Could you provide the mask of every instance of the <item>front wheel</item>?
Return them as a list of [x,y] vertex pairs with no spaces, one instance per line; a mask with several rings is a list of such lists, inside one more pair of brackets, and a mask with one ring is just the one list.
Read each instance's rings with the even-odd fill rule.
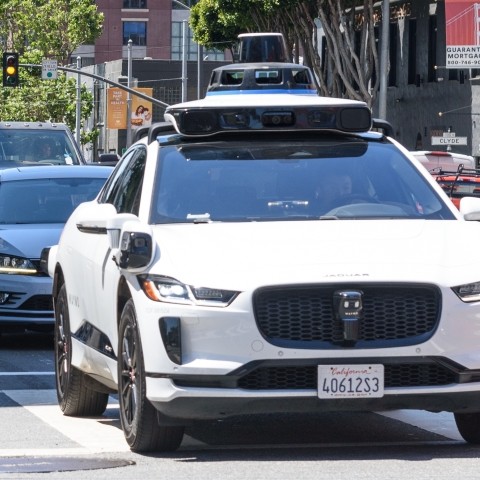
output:
[[461,436],[469,443],[476,444],[480,444],[480,412],[475,412],[471,413],[454,413],[455,423],[456,421],[457,428]]
[[183,437],[184,427],[178,426],[163,426],[158,423],[156,410],[146,397],[146,380],[142,346],[137,324],[137,318],[133,302],[130,298],[126,304],[121,315],[119,331],[118,362],[118,381],[120,416],[122,426],[126,440],[132,451],[136,452],[159,451],[174,451],[180,446]]
[[70,416],[97,416],[103,414],[107,406],[108,400],[108,394],[93,390],[87,386],[85,374],[72,366],[71,362],[72,356],[72,341],[71,336],[67,295],[65,284],[63,284],[60,290],[56,301],[55,308],[54,344],[55,360],[55,367],[57,398],[60,408],[65,415]]

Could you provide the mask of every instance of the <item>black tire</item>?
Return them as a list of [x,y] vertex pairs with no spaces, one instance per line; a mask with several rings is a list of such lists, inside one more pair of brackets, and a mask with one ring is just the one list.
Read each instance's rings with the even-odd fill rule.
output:
[[126,304],[121,315],[119,331],[118,360],[118,382],[120,415],[121,423],[127,443],[133,452],[164,451],[174,451],[179,447],[182,441],[184,430],[184,426],[163,426],[159,424],[156,411],[146,396],[146,381],[142,347],[137,324],[137,318],[133,302],[130,298]]
[[465,441],[472,444],[480,444],[480,412],[475,412],[471,413],[454,413],[454,416],[458,431]]
[[108,394],[103,392],[98,392],[88,387],[86,383],[86,376],[83,372],[71,366],[72,350],[72,344],[70,328],[67,296],[65,284],[63,284],[59,292],[55,305],[55,318],[54,341],[56,386],[58,403],[64,415],[84,417],[89,416],[97,416],[103,414],[107,406],[108,400]]

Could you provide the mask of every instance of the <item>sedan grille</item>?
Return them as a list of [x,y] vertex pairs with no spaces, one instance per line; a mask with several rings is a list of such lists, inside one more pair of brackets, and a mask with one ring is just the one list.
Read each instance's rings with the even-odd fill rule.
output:
[[[381,348],[410,345],[423,342],[433,335],[439,321],[441,300],[440,292],[435,286],[396,284],[383,285],[367,284],[356,284],[340,285],[336,284],[327,286],[311,286],[259,289],[254,296],[254,311],[258,328],[267,341],[278,346],[294,348]],[[336,314],[334,303],[334,293],[341,289],[361,291],[362,295],[363,308],[359,324],[358,338],[353,342],[346,344],[344,340],[344,326]]]
[[[317,389],[317,366],[288,366],[284,367],[259,367],[238,380],[238,387],[249,390],[258,390],[287,389],[291,390],[300,389]],[[432,386],[446,385],[457,382],[455,373],[440,365],[432,363],[433,364],[399,364],[385,365],[385,388]]]

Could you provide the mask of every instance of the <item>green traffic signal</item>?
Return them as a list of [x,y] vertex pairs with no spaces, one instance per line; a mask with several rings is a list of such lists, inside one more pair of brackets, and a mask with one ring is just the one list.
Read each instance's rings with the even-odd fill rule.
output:
[[15,87],[19,85],[19,57],[18,53],[14,52],[4,52],[2,60],[3,86],[8,87]]

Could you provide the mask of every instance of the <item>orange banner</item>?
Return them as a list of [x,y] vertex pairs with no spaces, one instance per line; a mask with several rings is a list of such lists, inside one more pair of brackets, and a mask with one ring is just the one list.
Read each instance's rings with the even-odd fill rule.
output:
[[107,128],[112,129],[126,129],[127,121],[127,92],[119,88],[107,88]]

